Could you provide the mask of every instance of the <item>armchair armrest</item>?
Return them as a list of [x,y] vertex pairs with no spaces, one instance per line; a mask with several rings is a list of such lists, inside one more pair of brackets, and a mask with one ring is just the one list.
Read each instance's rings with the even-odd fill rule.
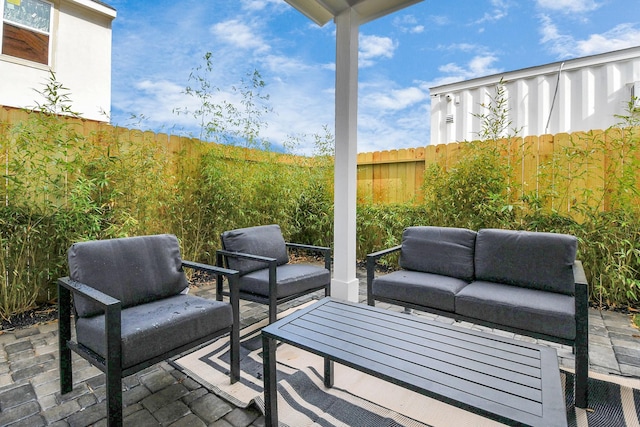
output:
[[120,301],[88,285],[73,280],[68,277],[58,278],[59,291],[66,292],[72,291],[71,292],[80,294],[90,299],[105,308],[119,304],[120,304]]
[[237,271],[221,267],[189,261],[184,261],[183,259],[182,264],[183,267],[191,268],[197,270],[220,274],[226,276],[238,275]]
[[[198,270],[216,274],[216,286],[221,288],[222,284],[222,276],[227,277],[229,284],[229,290],[230,302],[232,306],[234,325],[239,325],[239,273],[238,271],[212,265],[182,260],[182,266]],[[221,301],[221,294],[220,297],[216,299]]]
[[295,243],[286,243],[286,247],[305,250],[313,252],[318,252],[322,254],[324,258],[325,264],[325,269],[331,270],[331,256],[332,252],[331,248],[327,247]]
[[[270,285],[270,292],[275,292],[276,280],[275,281],[276,275],[277,259],[273,258],[256,255],[230,251],[222,249],[216,251],[216,263],[221,266],[224,265],[223,260],[228,257],[248,259],[265,263],[269,269]],[[232,277],[235,285],[231,283],[231,277],[230,280],[230,299],[238,298],[239,292],[239,273],[238,273]],[[216,281],[216,299],[222,301],[223,294],[222,289],[222,274],[217,274]],[[233,300],[231,304],[235,304]]]
[[398,251],[402,248],[402,245],[398,245],[393,247],[372,253],[367,255],[366,259],[367,279],[367,300],[369,305],[374,305],[373,295],[372,290],[372,283],[375,277],[375,267],[378,259],[384,256],[394,253]]
[[216,251],[216,254],[218,259],[218,263],[221,264],[220,262],[222,257],[226,257],[241,258],[262,262],[269,264],[270,263],[275,263],[277,260],[273,258],[250,254],[238,252],[234,252],[226,250],[221,249]]
[[108,295],[85,284],[72,280],[68,277],[58,278],[59,340],[59,348],[65,350],[61,352],[60,358],[61,374],[61,387],[63,392],[71,390],[72,386],[71,371],[62,367],[70,362],[71,355],[69,346],[82,346],[81,343],[75,344],[71,343],[70,310],[71,306],[70,293],[76,293],[90,299],[104,308],[105,316],[105,330],[107,357],[104,361],[105,366],[113,366],[120,376],[121,354],[121,315],[122,305],[121,301]]

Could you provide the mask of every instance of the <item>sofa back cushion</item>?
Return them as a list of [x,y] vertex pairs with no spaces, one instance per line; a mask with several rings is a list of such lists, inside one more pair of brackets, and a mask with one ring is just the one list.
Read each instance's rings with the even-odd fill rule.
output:
[[571,295],[575,294],[574,289],[573,265],[575,261],[577,249],[577,239],[573,236],[564,234],[490,229],[483,229],[478,231],[475,254],[476,280],[496,282]]
[[474,252],[476,232],[471,230],[458,228],[425,226],[407,227],[403,232],[402,241],[402,247],[400,255],[400,266],[404,269],[448,276],[470,281],[474,278]]
[[[277,259],[277,265],[283,265],[288,263],[289,259],[285,241],[281,232],[279,225],[274,224],[270,225],[258,226],[233,230],[222,233],[221,238],[223,249],[230,251],[272,258]],[[267,263],[241,258],[227,257],[228,268],[236,270],[242,275],[261,269],[267,268]]]
[[[187,280],[182,268],[179,244],[175,235],[165,235],[144,236],[82,242],[73,244],[68,251],[68,260],[71,279],[85,284],[121,301],[123,308],[178,294],[188,286]],[[76,295],[74,299],[75,309],[79,317],[89,317],[102,312],[99,305],[84,297]]]

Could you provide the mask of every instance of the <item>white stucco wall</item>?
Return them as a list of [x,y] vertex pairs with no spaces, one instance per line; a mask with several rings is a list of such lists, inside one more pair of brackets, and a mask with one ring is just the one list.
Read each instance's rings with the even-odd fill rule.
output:
[[100,3],[87,0],[61,0],[54,2],[54,11],[52,17],[52,27],[48,66],[5,55],[0,55],[0,105],[22,108],[30,108],[43,101],[35,90],[42,90],[49,78],[49,68],[55,72],[57,80],[69,89],[72,102],[72,109],[88,119],[103,121],[108,121],[111,101],[111,24],[116,15],[116,11]]
[[[554,63],[431,88],[431,144],[437,144],[478,139],[481,121],[472,115],[486,112],[479,104],[489,102],[489,95],[495,96],[497,83],[502,79],[505,83],[511,127],[520,130],[518,136],[524,136],[605,129],[619,122],[615,115],[626,114],[634,83],[640,88],[640,46],[627,49]],[[636,96],[640,96],[640,90],[636,89]]]

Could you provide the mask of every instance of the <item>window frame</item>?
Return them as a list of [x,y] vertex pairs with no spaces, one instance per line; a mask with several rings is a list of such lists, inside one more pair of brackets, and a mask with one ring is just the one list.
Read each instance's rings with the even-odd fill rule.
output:
[[[6,5],[9,0],[0,0],[0,58],[16,62],[27,61],[28,64],[48,67],[51,63],[52,54],[51,50],[54,20],[55,7],[53,2],[48,0],[34,0],[49,6],[48,28],[46,31],[5,18],[4,14]],[[28,48],[29,40],[36,43],[35,47],[45,50],[42,52],[31,52],[23,49],[21,55],[20,46],[14,46],[5,53],[5,38],[7,25],[10,27],[10,31],[14,34],[23,35],[22,39],[16,39],[20,43],[24,43]],[[27,37],[31,35],[36,37]]]

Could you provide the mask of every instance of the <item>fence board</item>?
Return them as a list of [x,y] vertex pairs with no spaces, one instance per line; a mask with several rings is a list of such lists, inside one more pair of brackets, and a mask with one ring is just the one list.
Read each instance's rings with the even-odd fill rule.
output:
[[[609,210],[616,201],[614,197],[623,169],[633,162],[636,166],[640,160],[640,150],[622,142],[633,132],[636,139],[640,128],[622,130],[612,129],[570,134],[531,136],[502,141],[500,149],[506,161],[511,163],[513,174],[511,178],[515,188],[521,189],[522,195],[546,196],[545,206],[566,212],[582,202],[585,190],[596,196],[593,203],[599,203],[601,209]],[[450,170],[460,158],[465,143],[449,143],[415,148],[358,154],[357,190],[359,203],[396,203],[419,202],[423,200],[422,187],[426,168],[433,164],[439,165],[445,170]],[[184,169],[176,172],[191,173],[197,171],[201,155],[215,147],[222,156],[241,161],[272,161],[275,157],[279,162],[292,163],[292,156],[283,156],[246,148],[204,143],[190,138],[114,127],[105,123],[75,119],[79,130],[89,138],[97,149],[110,150],[111,156],[117,156],[120,150],[126,151],[128,145],[152,141],[163,148],[176,166],[180,164]],[[6,138],[12,124],[27,120],[29,112],[9,107],[0,107],[0,136]],[[7,162],[9,154],[4,144],[0,152],[0,161]],[[637,186],[640,187],[640,174],[636,174]],[[179,157],[185,157],[180,162],[173,161]],[[559,155],[566,152],[568,156]]]
[[373,200],[373,167],[374,169],[373,160],[373,153],[370,152],[366,153],[362,153],[358,154],[357,181],[358,179],[357,187],[358,201],[361,203],[371,203]]

